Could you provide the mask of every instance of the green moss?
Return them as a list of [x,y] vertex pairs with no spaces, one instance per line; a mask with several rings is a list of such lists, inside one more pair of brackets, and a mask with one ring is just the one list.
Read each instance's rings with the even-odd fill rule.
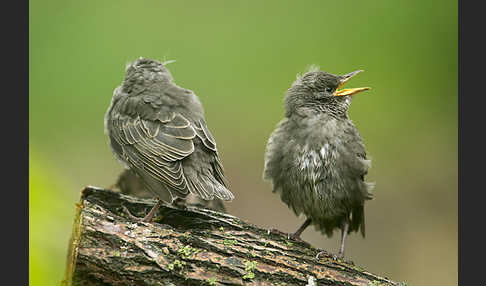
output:
[[250,280],[254,278],[255,276],[256,275],[252,272],[248,272],[241,278],[245,279]]
[[241,278],[249,280],[254,279],[255,275],[253,272],[254,269],[256,269],[257,262],[255,261],[249,261],[245,260],[245,268],[246,274]]
[[216,277],[212,277],[208,279],[209,285],[216,285],[216,279],[217,281]]
[[185,246],[180,246],[178,250],[178,254],[183,258],[185,259],[190,257],[193,255],[194,255],[201,251],[198,249],[192,248],[191,246],[187,245]]
[[228,239],[224,239],[223,242],[224,245],[227,246],[232,246],[238,243],[238,241],[234,239],[230,240]]
[[185,256],[187,257],[191,255],[191,247],[188,245],[187,245],[183,247],[179,247],[178,252],[179,255]]
[[173,263],[169,264],[168,263],[168,267],[170,270],[174,270],[176,267],[182,269],[185,264],[186,266],[186,262],[182,261],[180,261],[176,259]]

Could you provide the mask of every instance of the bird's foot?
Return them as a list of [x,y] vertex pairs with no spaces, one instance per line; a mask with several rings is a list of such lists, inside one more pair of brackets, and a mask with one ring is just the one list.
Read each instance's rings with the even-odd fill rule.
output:
[[282,235],[287,235],[287,234],[275,228],[271,228],[267,229],[267,235],[273,234]]
[[334,260],[341,260],[345,257],[343,255],[339,253],[337,254],[333,254],[328,252],[324,250],[322,251],[321,251],[316,255],[316,259],[319,260],[320,260],[322,256],[329,256]]
[[332,255],[334,260],[338,260],[345,263],[350,265],[354,265],[354,262],[350,260],[345,260],[344,255],[344,253],[337,253],[339,254],[334,254]]
[[311,245],[310,244],[300,238],[300,235],[296,235],[295,233],[286,233],[274,228],[271,228],[267,229],[267,235],[274,234],[282,236],[284,236],[288,239],[286,240],[292,240],[309,245]]
[[333,254],[333,259],[336,260],[340,260],[344,261],[344,254],[339,253],[336,255],[337,254]]
[[306,242],[302,240],[299,234],[293,233],[289,233],[288,235],[287,233],[287,238],[290,239],[300,242]]
[[334,254],[328,253],[324,251],[322,252],[321,252],[316,255],[316,259],[321,259],[321,256],[328,255],[326,256],[330,256],[331,259],[336,261],[338,260],[342,260],[342,257],[337,254]]
[[142,218],[137,217],[130,213],[130,212],[126,206],[122,205],[123,210],[126,215],[132,220],[140,222],[142,221]]
[[124,211],[130,219],[134,220],[138,222],[146,222],[150,223],[155,215],[156,212],[162,203],[162,201],[158,199],[156,204],[152,208],[146,216],[142,218],[137,217],[131,214],[129,210],[123,204],[122,207]]
[[[330,256],[330,255],[328,252],[324,250],[322,251],[321,251],[316,255],[316,259],[319,260],[321,259],[321,256]],[[331,255],[331,256],[335,256],[333,255]]]
[[326,251],[321,251],[316,255],[316,259],[319,260],[321,259],[321,256],[330,256],[333,260],[337,261],[337,260],[347,263],[345,264],[355,265],[353,261],[344,259],[344,254],[342,253],[335,254],[329,253]]

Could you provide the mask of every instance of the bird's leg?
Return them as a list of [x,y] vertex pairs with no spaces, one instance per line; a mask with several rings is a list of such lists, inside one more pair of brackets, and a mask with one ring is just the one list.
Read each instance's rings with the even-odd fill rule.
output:
[[311,219],[308,218],[301,226],[299,229],[289,236],[295,239],[300,239],[300,236],[305,229],[311,224]]
[[267,232],[268,234],[272,233],[282,235],[286,235],[288,240],[289,239],[291,238],[293,239],[302,242],[306,243],[300,237],[301,233],[311,224],[311,219],[306,219],[306,221],[301,225],[297,231],[291,234],[282,232],[277,229],[273,228],[268,229]]
[[141,219],[131,214],[129,210],[123,205],[122,206],[122,207],[126,215],[131,219],[136,221],[140,221]]
[[141,221],[144,222],[151,222],[152,220],[152,219],[159,208],[162,204],[162,201],[159,199],[157,199],[157,203],[154,206],[149,212]]
[[348,231],[349,225],[348,221],[345,221],[341,229],[342,233],[341,238],[341,242],[340,249],[338,255],[338,256],[340,259],[344,258],[344,251],[345,241]]
[[[346,239],[349,227],[349,222],[347,221],[345,221],[342,226],[341,229],[342,232],[341,239],[340,249],[337,255],[332,255],[334,260],[338,259],[336,258],[343,259],[344,257],[344,251],[345,239]],[[318,259],[320,259],[320,256],[323,255],[328,254],[326,251],[322,251],[318,253],[316,257]]]
[[159,208],[162,204],[162,202],[161,200],[157,198],[157,202],[152,208],[149,212],[144,218],[140,218],[135,216],[130,213],[128,209],[124,206],[122,206],[124,210],[131,219],[134,220],[142,222],[151,222],[155,214]]

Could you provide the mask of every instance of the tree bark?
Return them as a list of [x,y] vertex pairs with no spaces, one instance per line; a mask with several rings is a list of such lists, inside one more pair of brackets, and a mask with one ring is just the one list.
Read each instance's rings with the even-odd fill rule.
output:
[[337,259],[330,254],[325,254],[316,260],[316,255],[321,251],[304,242],[289,238],[283,233],[259,228],[230,215],[196,207],[177,208],[170,205],[162,205],[152,223],[144,223],[131,220],[122,209],[124,205],[132,214],[142,217],[155,205],[155,200],[131,197],[116,192],[86,186],[81,192],[80,202],[76,206],[76,213],[69,247],[65,277],[62,285],[310,285],[401,285],[390,280],[368,272],[351,263]]

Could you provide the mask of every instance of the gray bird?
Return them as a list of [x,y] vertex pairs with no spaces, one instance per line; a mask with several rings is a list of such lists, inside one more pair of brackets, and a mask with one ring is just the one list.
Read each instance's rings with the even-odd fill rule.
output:
[[317,230],[331,238],[334,229],[340,229],[342,233],[338,257],[344,258],[344,245],[347,234],[359,230],[364,238],[365,233],[364,202],[372,198],[371,190],[374,185],[363,181],[371,162],[366,157],[365,147],[358,131],[348,116],[347,112],[354,94],[371,89],[367,87],[338,90],[346,82],[362,70],[343,75],[335,75],[322,71],[314,67],[302,76],[298,76],[296,80],[288,90],[285,99],[285,118],[279,122],[269,139],[266,148],[264,171],[264,179],[272,181],[273,193],[279,193],[282,201],[298,216],[304,214],[306,219],[302,226],[291,236],[299,239],[301,234],[311,223]]
[[[129,169],[125,169],[119,176],[116,182],[113,186],[114,189],[118,189],[122,194],[144,198],[153,198],[153,193],[147,190],[146,186],[134,172]],[[226,209],[222,200],[215,197],[213,200],[205,200],[201,198],[195,194],[189,193],[184,199],[178,197],[173,203],[181,207],[188,206],[192,206],[196,207],[209,209],[220,212],[226,213]]]
[[105,116],[105,132],[108,136],[113,154],[126,168],[132,170],[141,180],[150,192],[160,200],[141,221],[150,221],[163,200],[171,204],[177,198],[184,198],[190,193],[195,194],[205,200],[212,200],[216,198],[226,201],[232,200],[235,196],[228,190],[222,164],[219,159],[215,141],[205,122],[202,105],[197,96],[190,90],[179,87],[174,82],[171,74],[164,64],[152,59],[140,58],[127,66],[123,83],[115,89],[110,105]]

